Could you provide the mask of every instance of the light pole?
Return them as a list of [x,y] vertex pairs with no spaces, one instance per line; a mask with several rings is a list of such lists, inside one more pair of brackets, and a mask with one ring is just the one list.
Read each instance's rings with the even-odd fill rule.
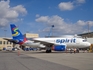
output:
[[88,21],[88,38],[90,36],[89,34],[90,30],[89,32],[90,28],[89,23]]
[[50,31],[49,36],[53,36],[53,30],[52,32],[54,25],[52,25]]
[[[4,34],[6,39],[6,31],[8,30],[4,29]],[[5,47],[6,49],[6,46],[7,42],[5,41],[4,40]]]
[[4,29],[5,35],[6,38],[6,31],[8,30]]

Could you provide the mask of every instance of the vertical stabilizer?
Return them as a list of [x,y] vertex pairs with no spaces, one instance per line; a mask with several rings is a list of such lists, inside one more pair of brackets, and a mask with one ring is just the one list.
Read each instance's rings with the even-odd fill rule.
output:
[[24,41],[26,41],[26,39],[19,30],[18,27],[17,28],[14,24],[10,24],[12,35],[13,39],[18,41],[19,44],[23,44]]

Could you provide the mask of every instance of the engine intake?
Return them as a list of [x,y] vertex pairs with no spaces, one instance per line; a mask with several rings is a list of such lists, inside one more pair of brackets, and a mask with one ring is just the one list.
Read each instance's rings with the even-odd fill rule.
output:
[[52,50],[57,51],[65,51],[66,50],[66,46],[64,45],[56,45],[52,47]]

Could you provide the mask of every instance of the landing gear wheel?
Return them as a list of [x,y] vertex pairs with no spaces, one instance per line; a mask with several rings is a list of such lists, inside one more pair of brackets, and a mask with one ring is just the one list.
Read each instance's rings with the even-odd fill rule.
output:
[[46,50],[46,53],[51,53],[51,50]]
[[24,50],[25,46],[20,45],[22,46],[19,47],[23,50]]

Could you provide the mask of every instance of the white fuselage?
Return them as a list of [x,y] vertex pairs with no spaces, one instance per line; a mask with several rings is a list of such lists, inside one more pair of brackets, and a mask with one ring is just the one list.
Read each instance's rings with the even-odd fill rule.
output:
[[[80,38],[33,38],[33,41],[27,41],[22,45],[34,47],[38,47],[43,48],[47,46],[43,45],[44,42],[44,44],[47,43],[47,44],[50,43],[48,44],[59,45],[66,45],[67,48],[75,48],[73,47],[78,48],[83,48],[91,46],[89,45],[91,44],[84,39]],[[39,41],[37,43],[33,42],[35,41]],[[42,43],[42,44],[41,45],[41,43]]]
[[82,38],[34,38],[34,40],[42,41],[47,43],[51,43],[55,45],[65,45],[69,48],[72,47],[76,47],[80,48],[89,47],[90,45],[91,44],[84,39]]

